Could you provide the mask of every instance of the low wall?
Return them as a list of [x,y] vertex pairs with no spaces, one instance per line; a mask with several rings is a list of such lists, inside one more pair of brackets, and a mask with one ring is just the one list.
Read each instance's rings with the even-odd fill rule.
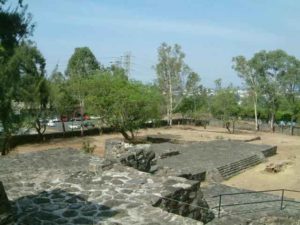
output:
[[[154,202],[152,206],[159,207],[168,212],[201,221],[205,224],[214,219],[214,215],[212,211],[210,211],[209,207],[206,201],[203,197],[203,193],[200,189],[200,182],[196,182],[189,187],[183,182],[187,182],[184,180],[181,181],[180,178],[175,178],[179,181],[172,183],[171,184],[172,180],[169,181],[168,184],[172,189],[169,194],[165,195],[160,198],[155,202]],[[182,183],[180,185],[180,180]]]
[[267,149],[262,151],[263,155],[266,157],[270,157],[274,155],[276,155],[277,151],[277,146],[273,146]]

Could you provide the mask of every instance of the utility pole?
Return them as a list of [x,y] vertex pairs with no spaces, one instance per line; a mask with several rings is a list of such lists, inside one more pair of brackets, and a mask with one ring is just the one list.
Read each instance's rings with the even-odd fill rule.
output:
[[131,59],[132,57],[131,52],[126,52],[124,55],[123,60],[124,58],[123,67],[125,71],[126,76],[129,78],[131,74]]

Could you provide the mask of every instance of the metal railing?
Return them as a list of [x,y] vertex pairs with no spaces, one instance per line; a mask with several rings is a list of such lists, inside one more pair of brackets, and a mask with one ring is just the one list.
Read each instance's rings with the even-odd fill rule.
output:
[[[300,191],[299,190],[281,189],[273,189],[273,190],[253,191],[242,192],[232,193],[225,193],[213,196],[211,197],[214,198],[218,198],[218,205],[214,207],[211,208],[213,209],[217,209],[218,213],[218,218],[222,217],[221,216],[221,209],[225,207],[232,207],[245,205],[258,204],[274,202],[280,202],[280,210],[284,210],[284,202],[287,202],[300,203],[300,201],[297,201],[289,198],[285,198],[285,193],[287,192],[300,193]],[[249,201],[238,203],[228,204],[224,204],[224,198],[222,198],[226,196],[243,195],[251,194],[264,193],[269,193],[272,192],[281,192],[281,194],[278,199],[265,200],[257,201]],[[276,195],[271,196],[275,198]]]

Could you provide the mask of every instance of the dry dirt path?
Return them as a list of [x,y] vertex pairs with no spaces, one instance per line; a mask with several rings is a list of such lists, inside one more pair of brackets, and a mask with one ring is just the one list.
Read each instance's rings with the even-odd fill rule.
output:
[[[233,139],[242,140],[252,138],[256,135],[247,132],[236,134],[228,134],[225,129],[213,127],[210,127],[206,130],[201,127],[187,126],[177,126],[177,125],[170,128],[164,128],[144,129],[140,130],[137,134],[138,136],[151,135],[164,135],[181,140],[194,141],[208,141],[218,139],[225,139],[223,140]],[[64,139],[56,139],[45,143],[31,144],[27,144],[16,147],[10,154],[18,154],[28,152],[38,151],[56,148],[65,148],[69,147],[73,148],[80,149],[84,140],[89,140],[92,145],[96,145],[95,152],[96,155],[103,156],[105,147],[105,140],[112,138],[122,138],[121,134],[104,134],[99,136],[79,137],[70,138]]]

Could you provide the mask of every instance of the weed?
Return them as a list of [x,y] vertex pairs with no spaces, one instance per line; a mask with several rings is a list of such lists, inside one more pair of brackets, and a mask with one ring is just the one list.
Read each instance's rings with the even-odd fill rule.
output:
[[96,145],[92,146],[91,145],[89,140],[84,140],[82,144],[82,149],[85,153],[92,154],[93,154],[94,151],[96,147]]

